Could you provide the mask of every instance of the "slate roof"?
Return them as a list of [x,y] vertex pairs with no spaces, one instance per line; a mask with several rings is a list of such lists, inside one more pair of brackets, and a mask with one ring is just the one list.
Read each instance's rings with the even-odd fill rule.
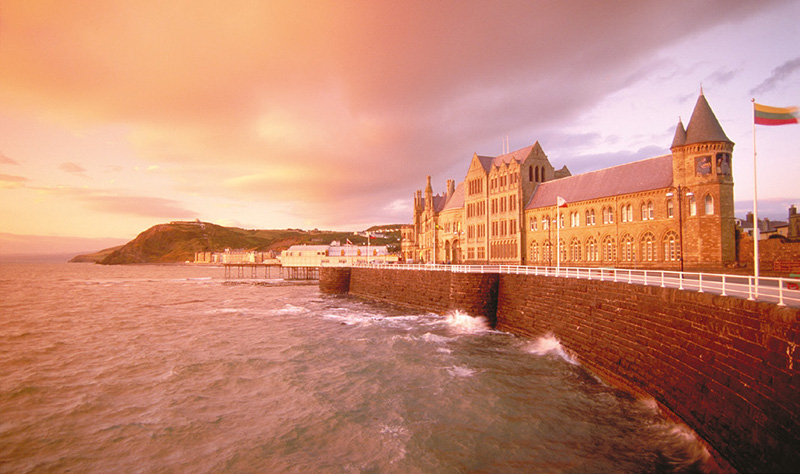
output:
[[477,155],[477,157],[485,172],[489,172],[491,168],[493,160],[496,159],[493,157]]
[[457,185],[453,194],[449,200],[445,204],[442,210],[444,211],[452,209],[464,209],[465,199],[464,183],[463,181]]
[[534,144],[507,154],[497,156],[493,159],[492,164],[493,166],[498,167],[504,164],[509,164],[513,160],[518,163],[522,163],[536,145]]
[[683,124],[681,120],[679,119],[678,125],[677,125],[673,141],[670,148],[672,148],[685,145],[686,141],[686,131]]
[[733,143],[726,135],[710,107],[703,94],[701,93],[697,101],[689,123],[686,129],[686,136],[685,145],[714,141],[720,141]]
[[672,155],[670,154],[576,175],[542,183],[537,186],[531,199],[525,209],[533,209],[555,206],[559,196],[565,199],[568,204],[576,202],[669,187],[673,181]]

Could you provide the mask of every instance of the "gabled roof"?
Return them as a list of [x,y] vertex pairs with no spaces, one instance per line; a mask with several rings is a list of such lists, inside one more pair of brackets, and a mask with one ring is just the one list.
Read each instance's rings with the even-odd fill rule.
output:
[[446,203],[447,198],[446,194],[438,194],[433,196],[433,208],[436,213],[438,213],[443,210]]
[[672,155],[665,155],[563,178],[542,183],[537,186],[531,199],[525,209],[535,209],[545,207],[552,207],[556,205],[557,197],[561,197],[569,203],[669,187],[672,183]]
[[504,164],[509,165],[512,161],[516,161],[519,164],[523,163],[531,154],[539,154],[544,156],[544,152],[539,142],[537,141],[532,145],[528,146],[510,153],[498,156],[492,159],[492,166],[498,167]]
[[498,167],[504,164],[510,164],[512,160],[518,163],[522,163],[530,154],[535,145],[531,145],[529,146],[513,152],[498,156],[493,159],[492,166]]
[[701,91],[690,120],[686,129],[686,136],[685,145],[706,142],[719,141],[732,143],[730,139],[727,137],[705,98]]
[[442,210],[443,211],[454,209],[463,209],[465,201],[464,181],[459,183],[450,199],[446,202]]
[[474,155],[476,156],[484,170],[487,174],[490,171],[494,157],[485,156],[477,155],[478,154]]

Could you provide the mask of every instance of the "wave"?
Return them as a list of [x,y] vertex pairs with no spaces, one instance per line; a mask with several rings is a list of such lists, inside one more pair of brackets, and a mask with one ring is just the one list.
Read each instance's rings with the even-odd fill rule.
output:
[[540,356],[552,355],[556,356],[574,365],[579,365],[576,356],[564,349],[559,340],[551,334],[541,337],[534,341],[527,342],[523,347],[523,351]]
[[477,370],[462,366],[452,366],[444,369],[453,377],[458,377],[462,378],[474,376],[477,372]]
[[456,310],[445,315],[445,323],[454,329],[461,333],[476,334],[491,331],[491,327],[487,319],[481,316],[472,316],[466,313]]

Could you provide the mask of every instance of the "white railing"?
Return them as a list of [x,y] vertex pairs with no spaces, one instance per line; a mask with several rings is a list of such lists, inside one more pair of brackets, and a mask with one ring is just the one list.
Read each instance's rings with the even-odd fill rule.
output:
[[720,295],[774,303],[783,306],[800,307],[800,278],[758,277],[743,275],[699,273],[662,270],[652,270],[608,268],[525,266],[511,265],[454,265],[432,264],[357,264],[353,267],[403,270],[444,271],[459,273],[500,273],[584,279],[675,288],[688,291],[706,292]]

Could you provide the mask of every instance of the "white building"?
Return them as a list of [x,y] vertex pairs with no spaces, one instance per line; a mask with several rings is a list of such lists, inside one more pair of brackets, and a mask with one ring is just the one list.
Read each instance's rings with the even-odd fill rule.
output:
[[350,266],[356,263],[396,263],[399,258],[395,255],[390,255],[386,246],[327,245],[295,245],[281,253],[281,262],[284,267],[308,267],[331,266]]

